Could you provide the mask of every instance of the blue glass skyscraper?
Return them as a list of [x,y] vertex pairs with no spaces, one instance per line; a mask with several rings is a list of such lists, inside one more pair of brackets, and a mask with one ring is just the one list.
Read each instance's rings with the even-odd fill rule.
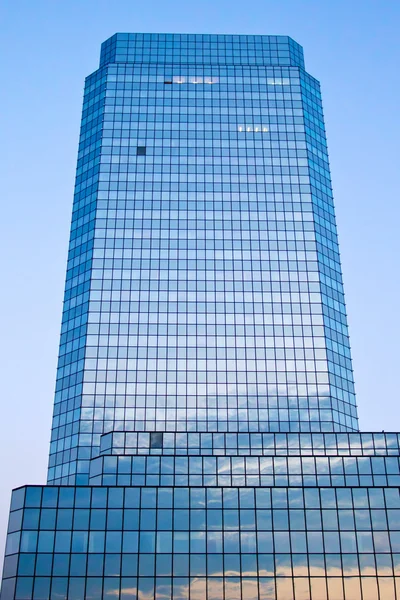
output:
[[305,71],[302,48],[287,36],[116,34],[102,45],[100,68],[86,79],[69,252],[47,486],[29,486],[13,491],[1,598],[23,600],[112,598],[210,600],[383,600],[400,598],[398,576],[400,552],[399,435],[359,433],[333,202],[319,83]]

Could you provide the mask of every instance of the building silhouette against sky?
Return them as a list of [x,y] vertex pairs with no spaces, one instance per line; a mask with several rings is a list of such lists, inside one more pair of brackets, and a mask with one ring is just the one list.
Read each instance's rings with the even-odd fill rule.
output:
[[302,48],[288,36],[116,34],[102,45],[100,68],[86,79],[71,231],[47,486],[25,486],[13,491],[1,600],[73,600],[107,598],[150,600],[393,600],[400,598],[399,434],[359,433],[335,219],[319,83],[305,71]]

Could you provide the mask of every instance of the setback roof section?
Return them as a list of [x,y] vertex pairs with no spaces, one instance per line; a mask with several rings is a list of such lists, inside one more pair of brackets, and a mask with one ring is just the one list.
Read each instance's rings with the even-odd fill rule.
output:
[[254,35],[172,34],[117,33],[104,42],[101,47],[100,67],[113,63],[166,63],[220,65],[291,66],[304,68],[303,48],[288,36]]

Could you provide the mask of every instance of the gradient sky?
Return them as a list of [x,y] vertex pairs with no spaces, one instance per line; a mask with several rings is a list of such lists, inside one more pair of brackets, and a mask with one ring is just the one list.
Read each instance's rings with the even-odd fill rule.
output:
[[1,346],[0,497],[0,565],[11,489],[27,483],[45,483],[72,200],[84,77],[97,69],[101,42],[116,32],[153,32],[275,34],[289,35],[304,46],[307,71],[321,81],[334,191],[361,430],[400,431],[400,409],[396,378],[399,371],[399,302],[400,198],[398,182],[400,126],[399,121],[400,1],[394,0],[203,0],[194,3],[187,0],[58,0],[2,0],[0,8],[0,61],[2,80],[0,103],[2,208],[0,226],[0,251],[2,290],[0,297]]

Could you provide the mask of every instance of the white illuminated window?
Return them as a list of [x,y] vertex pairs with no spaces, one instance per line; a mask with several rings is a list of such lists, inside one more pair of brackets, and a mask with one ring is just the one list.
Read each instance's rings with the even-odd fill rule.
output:
[[270,85],[290,85],[290,81],[289,78],[268,78],[267,80],[267,84]]
[[193,76],[188,78],[183,76],[173,76],[172,80],[164,81],[164,83],[184,84],[189,82],[193,84],[207,84],[211,85],[212,84],[218,83],[219,79],[215,77],[205,77]]
[[251,133],[249,132],[260,133],[265,133],[269,132],[269,128],[267,126],[259,125],[238,125],[238,132],[246,132]]

